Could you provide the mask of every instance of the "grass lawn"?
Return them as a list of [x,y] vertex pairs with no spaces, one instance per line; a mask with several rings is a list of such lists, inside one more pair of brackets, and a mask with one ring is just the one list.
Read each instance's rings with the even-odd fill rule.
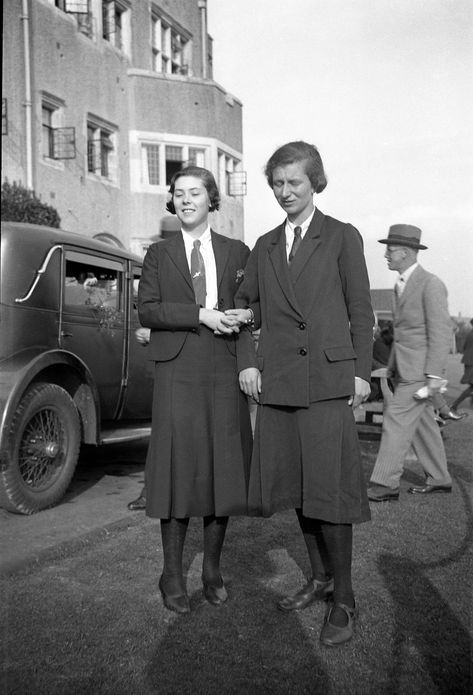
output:
[[[158,524],[141,516],[139,524],[113,534],[73,555],[1,580],[2,666],[0,688],[5,695],[148,695],[312,694],[330,695],[361,694],[466,694],[472,692],[471,639],[473,514],[471,497],[473,462],[473,418],[446,427],[445,442],[454,484],[453,494],[419,498],[406,494],[409,485],[420,481],[418,465],[409,463],[402,480],[400,502],[372,504],[372,521],[355,528],[354,583],[360,613],[355,638],[342,648],[325,648],[318,640],[326,606],[318,603],[299,613],[287,615],[275,610],[275,599],[300,587],[309,568],[294,513],[289,511],[267,519],[232,518],[224,553],[223,569],[231,598],[221,609],[210,606],[203,598],[201,588],[201,523],[192,519],[186,549],[187,581],[193,609],[189,616],[178,616],[164,609],[157,589],[162,558]],[[366,479],[371,475],[378,443],[362,441]]]

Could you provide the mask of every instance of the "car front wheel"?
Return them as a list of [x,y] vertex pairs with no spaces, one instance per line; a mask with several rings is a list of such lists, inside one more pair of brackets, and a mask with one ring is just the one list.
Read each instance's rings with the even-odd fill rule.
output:
[[74,403],[67,391],[55,384],[40,383],[32,387],[24,396],[14,416],[9,433],[7,461],[0,473],[0,506],[15,513],[30,514],[54,505],[61,499],[70,483],[78,460],[80,445],[80,420]]

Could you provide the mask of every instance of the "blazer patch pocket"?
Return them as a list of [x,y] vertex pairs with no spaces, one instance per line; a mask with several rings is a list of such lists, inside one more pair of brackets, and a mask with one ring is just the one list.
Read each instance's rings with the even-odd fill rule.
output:
[[352,346],[337,346],[333,347],[329,347],[324,349],[325,356],[329,362],[333,362],[347,360],[356,359],[357,356]]

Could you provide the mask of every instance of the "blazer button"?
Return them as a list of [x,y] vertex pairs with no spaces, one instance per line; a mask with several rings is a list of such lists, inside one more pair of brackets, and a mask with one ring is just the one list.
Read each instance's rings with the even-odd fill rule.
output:
[[299,325],[299,329],[301,330],[305,330],[306,328],[306,324],[305,322],[301,322]]
[[306,356],[307,354],[307,349],[305,348],[300,348],[299,353],[302,356]]

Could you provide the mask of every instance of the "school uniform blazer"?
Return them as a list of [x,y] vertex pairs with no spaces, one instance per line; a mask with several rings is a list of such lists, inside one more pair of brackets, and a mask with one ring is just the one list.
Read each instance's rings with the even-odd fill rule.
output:
[[448,312],[447,291],[443,281],[419,265],[411,274],[399,299],[394,301],[393,307],[394,315],[393,323],[394,337],[388,368],[405,381],[424,381],[427,374],[442,376],[446,368],[448,354],[452,346],[453,325]]
[[235,301],[238,307],[249,307],[254,311],[256,327],[261,327],[257,357],[258,366],[262,373],[261,403],[266,404],[306,407],[312,402],[353,395],[355,375],[370,381],[374,317],[371,305],[368,277],[360,233],[352,226],[335,220],[316,209],[309,227],[289,270],[286,253],[285,224],[279,226],[258,239],[245,269],[245,278],[238,291]]
[[[181,231],[174,236],[151,245],[145,256],[138,294],[138,311],[141,324],[152,329],[148,348],[150,360],[165,361],[177,358],[190,331],[198,333],[203,328],[199,323],[199,307],[195,302],[195,297],[182,234]],[[218,292],[218,309],[222,311],[234,307],[234,296],[242,279],[245,266],[250,252],[247,246],[241,241],[228,238],[211,231],[212,244],[216,263]],[[216,339],[225,341],[231,353],[237,356],[239,370],[254,365],[254,341],[248,330],[244,329],[230,336],[216,336]]]

